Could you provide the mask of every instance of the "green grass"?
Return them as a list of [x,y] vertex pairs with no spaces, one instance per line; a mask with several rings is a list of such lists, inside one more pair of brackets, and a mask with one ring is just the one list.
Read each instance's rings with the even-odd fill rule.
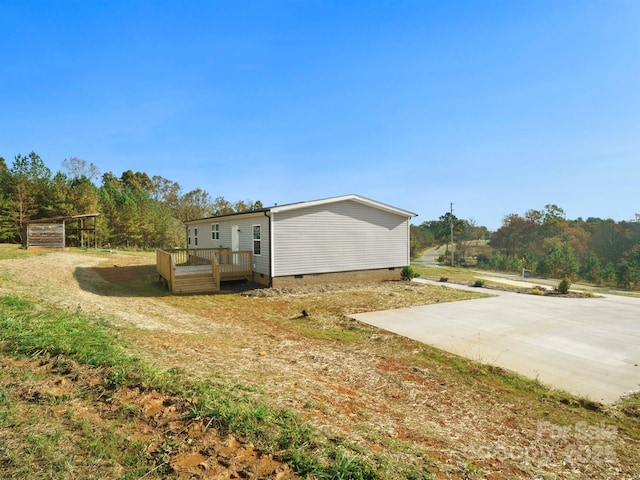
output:
[[15,244],[0,244],[0,260],[23,258],[29,256],[30,254],[27,250],[21,247],[21,245]]
[[[73,368],[73,361],[109,371],[104,382],[95,392],[77,393],[76,401],[83,395],[92,400],[123,385],[162,389],[195,401],[185,419],[198,420],[222,433],[233,432],[242,439],[254,443],[262,452],[273,453],[287,461],[302,476],[320,479],[359,479],[395,478],[432,479],[428,454],[414,451],[415,445],[394,440],[393,453],[408,451],[420,464],[403,464],[371,451],[364,451],[349,443],[348,438],[329,436],[313,427],[296,412],[271,405],[267,395],[258,388],[222,380],[193,382],[179,369],[164,371],[128,355],[124,338],[107,322],[79,311],[59,310],[15,296],[0,297],[0,349],[18,356],[53,356],[56,368],[63,371]],[[8,373],[0,370],[0,433],[12,431],[11,449],[0,444],[0,478],[138,478],[151,471],[145,478],[159,478],[168,473],[162,467],[170,454],[177,451],[186,439],[168,436],[153,455],[145,454],[145,444],[129,440],[111,423],[90,422],[70,410],[64,416],[53,416],[50,411],[61,399],[45,398],[36,403],[26,402],[10,390],[3,390],[2,386],[24,380],[25,373],[16,369],[11,380],[2,377]],[[386,347],[402,358],[405,353],[416,367],[434,368],[456,381],[466,382],[497,395],[533,400],[526,404],[543,418],[553,418],[559,424],[570,424],[586,414],[593,414],[594,424],[606,417],[568,394],[549,389],[541,383],[495,367],[478,363],[395,336],[385,341]],[[344,304],[338,294],[325,294],[316,301],[314,295],[293,299],[250,299],[233,295],[216,297],[216,311],[235,314],[251,302],[267,318],[309,337],[345,343],[345,349],[355,342],[367,342],[372,329],[343,319],[342,311],[354,305],[371,308],[373,302],[381,302],[380,308],[388,308],[387,302],[395,298],[374,293],[370,295],[345,295]],[[212,308],[210,296],[195,296],[187,299],[171,298],[171,303],[187,303],[194,309]],[[122,405],[117,419],[124,424],[136,422],[136,410],[129,405]],[[416,303],[424,303],[426,295],[436,292],[438,301],[454,299],[440,295],[440,289],[416,290]],[[626,399],[625,414],[637,417],[640,403],[637,396]],[[305,319],[297,317],[303,307],[313,313]],[[441,273],[443,269],[437,268],[437,275],[454,279],[455,273]],[[473,476],[476,466],[469,462],[466,473]],[[80,471],[80,462],[96,468]],[[372,437],[372,443],[385,443]],[[127,283],[113,288],[124,289]],[[308,402],[304,408],[313,408]]]
[[422,278],[436,279],[437,280],[443,277],[453,281],[474,282],[476,273],[472,270],[458,267],[449,267],[443,266],[439,267],[416,264],[412,266],[415,271]]
[[0,297],[0,340],[15,354],[30,356],[48,354],[53,356],[60,355],[71,355],[79,362],[91,366],[109,366],[121,365],[133,362],[117,344],[117,341],[108,330],[105,323],[88,319],[83,313],[52,309],[38,309],[28,301],[12,296]]
[[[56,369],[67,371],[66,358],[90,367],[107,368],[109,372],[101,389],[112,389],[125,385],[145,385],[150,388],[159,388],[197,400],[185,418],[202,419],[210,426],[221,432],[235,432],[246,441],[252,442],[264,452],[277,453],[302,474],[321,479],[373,480],[380,478],[365,456],[352,450],[343,442],[338,446],[303,420],[295,411],[271,406],[256,388],[237,385],[202,383],[190,383],[178,369],[162,372],[125,353],[121,339],[106,322],[81,313],[39,306],[15,296],[0,297],[0,347],[16,356],[38,357],[43,356],[53,357]],[[84,461],[126,466],[132,479],[142,471],[149,471],[148,459],[142,444],[125,440],[109,422],[94,424],[68,413],[61,426],[59,419],[40,422],[38,431],[33,427],[42,417],[30,411],[44,406],[25,404],[3,392],[0,396],[0,428],[10,428],[18,437],[15,441],[17,447],[10,452],[0,450],[0,465],[7,465],[7,478],[73,478],[78,467],[73,462],[69,463],[60,452],[83,452]],[[150,459],[161,464],[166,459],[159,453]],[[43,399],[48,409],[60,399]],[[127,418],[124,405],[122,418]],[[111,476],[103,471],[99,476]],[[162,474],[160,467],[156,473]]]
[[[19,366],[5,367],[3,371],[4,378],[0,378],[0,385],[5,385],[0,401],[0,478],[5,479],[63,479],[140,478],[150,470],[148,459],[145,449],[147,445],[127,439],[120,432],[122,424],[115,425],[111,422],[97,422],[88,420],[84,415],[87,407],[77,407],[78,401],[70,402],[65,414],[54,413],[54,409],[60,406],[59,399],[43,397],[27,399],[11,379],[18,379],[24,374]],[[83,415],[76,415],[75,408],[79,408]],[[136,427],[132,422],[130,428]]]
[[621,406],[621,410],[627,415],[640,421],[640,391],[631,395],[628,395],[622,398],[620,402]]

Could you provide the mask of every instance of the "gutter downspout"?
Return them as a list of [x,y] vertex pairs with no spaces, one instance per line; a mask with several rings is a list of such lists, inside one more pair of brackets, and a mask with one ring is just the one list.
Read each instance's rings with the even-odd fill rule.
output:
[[412,217],[407,218],[407,265],[411,265],[411,219],[416,217],[419,215],[415,215]]
[[272,215],[271,211],[265,211],[264,213],[268,220],[269,242],[269,256],[268,260],[269,276],[269,288],[272,288],[273,284],[273,253],[274,239],[273,230]]

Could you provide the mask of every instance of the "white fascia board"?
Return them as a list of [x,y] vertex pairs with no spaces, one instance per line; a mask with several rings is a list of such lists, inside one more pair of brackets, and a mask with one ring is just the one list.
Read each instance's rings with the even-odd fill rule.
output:
[[218,216],[206,217],[203,218],[185,221],[184,224],[187,225],[203,223],[212,222],[214,223],[218,221],[226,220],[232,218],[237,218],[239,219],[244,218],[263,217],[265,213],[261,210],[262,211],[236,213]]
[[353,201],[395,214],[409,218],[416,217],[417,214],[388,205],[368,198],[353,194],[329,198],[272,207],[269,209],[271,213],[278,213],[305,208],[325,205],[345,201]]

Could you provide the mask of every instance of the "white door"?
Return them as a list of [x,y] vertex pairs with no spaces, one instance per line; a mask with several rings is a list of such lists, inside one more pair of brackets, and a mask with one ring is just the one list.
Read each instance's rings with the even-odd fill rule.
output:
[[231,250],[234,251],[239,251],[239,245],[240,243],[239,238],[239,234],[240,230],[238,225],[232,225],[231,229],[232,231],[232,242]]
[[[232,249],[231,247],[232,252],[237,252],[240,248],[240,242],[239,237],[240,229],[238,225],[232,225],[231,230],[232,228]],[[238,264],[238,255],[231,253],[232,257],[231,262],[234,266]]]

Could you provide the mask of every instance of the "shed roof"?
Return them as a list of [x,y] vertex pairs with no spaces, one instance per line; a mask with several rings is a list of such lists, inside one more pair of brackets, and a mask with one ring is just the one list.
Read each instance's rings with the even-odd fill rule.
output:
[[46,223],[59,222],[72,219],[93,218],[100,215],[97,213],[93,213],[89,214],[83,214],[67,216],[53,217],[48,218],[36,219],[25,220],[22,222],[23,224],[42,223]]
[[191,224],[205,220],[222,218],[260,213],[266,214],[279,213],[305,208],[330,204],[345,201],[353,201],[395,214],[409,218],[416,217],[416,213],[411,212],[380,202],[355,194],[347,194],[349,195],[338,196],[315,200],[280,205],[248,211],[202,218],[186,221],[185,224]]

